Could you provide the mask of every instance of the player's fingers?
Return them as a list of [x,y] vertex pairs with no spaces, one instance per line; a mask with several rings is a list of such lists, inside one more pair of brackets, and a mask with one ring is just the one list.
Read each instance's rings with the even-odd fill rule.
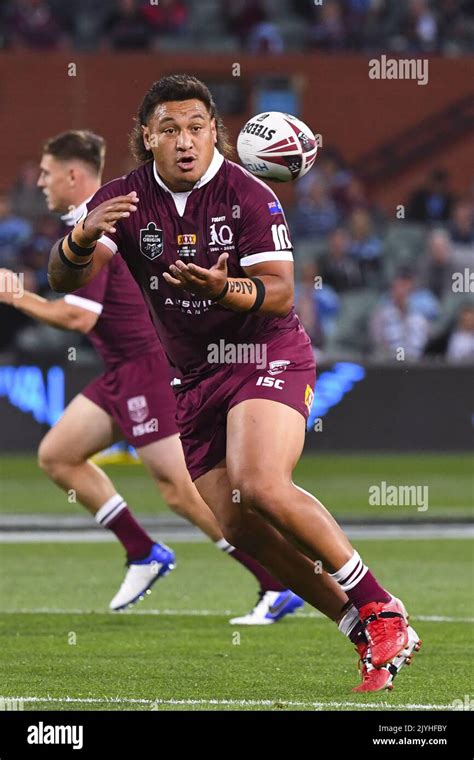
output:
[[122,202],[120,203],[112,204],[103,209],[105,214],[115,213],[119,214],[122,212],[129,212],[137,210],[137,206],[129,202]]
[[184,285],[183,284],[180,280],[176,279],[166,272],[163,273],[163,278],[171,285],[175,287],[181,287]]
[[125,208],[121,210],[108,211],[104,214],[102,218],[106,221],[110,222],[111,221],[115,221],[121,218],[125,218],[129,217],[133,211],[129,210]]
[[[186,265],[184,265],[185,267],[184,269],[175,267],[176,272],[172,273],[180,272],[177,276],[181,276],[184,282],[193,284],[201,281],[196,279],[191,273]],[[173,271],[173,263],[170,267],[170,270]]]
[[188,264],[188,268],[192,273],[195,277],[204,282],[207,282],[209,279],[209,270],[201,267],[193,263]]
[[227,270],[227,260],[229,256],[228,252],[223,252],[219,257],[217,262],[216,264],[216,268],[223,270]]
[[183,272],[182,272],[174,265],[170,265],[169,269],[174,278],[177,279],[180,283],[185,284],[187,283],[187,280]]
[[127,195],[117,196],[109,200],[108,202],[113,204],[116,203],[125,203],[123,202],[130,203],[131,201],[136,202],[140,201],[139,200],[137,193],[133,191]]

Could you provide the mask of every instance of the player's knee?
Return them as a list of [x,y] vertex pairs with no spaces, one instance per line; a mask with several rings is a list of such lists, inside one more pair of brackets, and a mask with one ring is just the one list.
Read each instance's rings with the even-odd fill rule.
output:
[[38,450],[37,459],[38,465],[45,473],[49,475],[53,469],[55,464],[56,460],[53,449],[49,444],[49,443],[45,438],[41,443]]
[[236,489],[239,493],[243,505],[256,511],[264,514],[273,512],[275,508],[278,508],[278,504],[282,497],[284,486],[279,479],[267,476],[263,474],[253,474],[250,476],[244,476],[237,479]]
[[46,437],[39,446],[37,459],[38,465],[50,478],[55,479],[65,463],[64,460],[64,455],[60,454],[60,449]]

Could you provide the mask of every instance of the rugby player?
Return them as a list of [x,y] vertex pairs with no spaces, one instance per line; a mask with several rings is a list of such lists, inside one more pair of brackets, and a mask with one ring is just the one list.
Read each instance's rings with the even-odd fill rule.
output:
[[[356,690],[373,691],[391,687],[393,678],[419,644],[417,634],[408,627],[405,606],[380,585],[328,511],[317,499],[294,484],[291,476],[302,451],[315,380],[315,367],[310,341],[294,312],[292,246],[284,213],[276,196],[265,184],[226,158],[225,132],[208,87],[194,77],[184,74],[164,77],[152,85],[140,105],[132,140],[135,156],[142,162],[138,169],[103,186],[87,205],[87,213],[70,235],[53,245],[48,269],[52,289],[70,292],[89,282],[119,252],[142,291],[162,343],[176,373],[177,421],[188,469],[200,493],[217,518],[227,540],[252,555],[287,587],[329,615],[355,643],[362,662],[362,682]],[[234,347],[244,344],[265,347],[266,367],[245,363],[215,362],[215,346]],[[325,604],[320,603],[323,584],[326,593]]]
[[[247,624],[267,624],[275,622],[302,605],[303,601],[283,586],[252,558],[226,541],[213,514],[200,496],[187,471],[175,421],[175,398],[170,386],[170,370],[141,294],[123,259],[116,257],[88,285],[62,299],[49,301],[27,291],[14,298],[11,293],[20,294],[19,282],[12,283],[8,293],[0,293],[0,298],[38,320],[66,329],[78,330],[87,335],[105,364],[106,371],[71,401],[61,418],[42,440],[39,450],[39,465],[52,480],[67,491],[74,488],[78,500],[93,514],[100,525],[112,530],[127,552],[128,572],[119,591],[110,603],[111,610],[119,610],[138,601],[154,582],[175,567],[174,553],[167,546],[154,542],[136,519],[108,476],[88,458],[122,437],[136,447],[139,457],[152,476],[168,506],[198,527],[220,548],[253,573],[260,585],[259,600],[254,610],[233,622]],[[38,185],[42,187],[50,210],[63,212],[62,221],[70,227],[81,216],[88,201],[99,188],[105,155],[105,140],[89,131],[68,131],[47,141],[43,148]],[[2,270],[3,282],[15,277],[14,273]]]

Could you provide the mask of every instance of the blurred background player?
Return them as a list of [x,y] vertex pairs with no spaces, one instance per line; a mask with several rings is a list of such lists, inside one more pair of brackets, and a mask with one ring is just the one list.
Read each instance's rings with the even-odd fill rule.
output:
[[[359,635],[359,652],[366,668],[362,690],[378,690],[391,685],[396,658],[407,658],[418,644],[418,636],[408,628],[405,606],[380,585],[323,504],[292,482],[292,474],[303,447],[306,421],[311,405],[316,372],[310,342],[293,309],[293,251],[285,218],[275,195],[265,184],[226,158],[226,135],[208,87],[193,76],[180,74],[162,78],[151,86],[141,103],[131,144],[141,167],[102,187],[87,206],[87,215],[71,234],[52,248],[49,271],[53,289],[70,291],[87,282],[119,251],[141,288],[170,361],[177,372],[177,419],[188,468],[200,493],[213,510],[226,536],[251,554],[310,603],[315,604],[314,560],[322,560],[330,608],[338,608],[335,619],[348,618]],[[222,343],[258,343],[266,347],[267,359],[264,370],[247,363],[209,362],[209,346]],[[176,257],[176,235],[194,233],[196,248],[191,263]],[[160,276],[159,289],[150,285],[153,275]],[[280,210],[276,215],[268,211],[277,202]]]
[[[39,465],[54,482],[66,491],[74,490],[79,501],[94,515],[97,522],[114,533],[126,550],[128,569],[124,582],[109,606],[116,611],[138,601],[157,579],[167,574],[175,565],[174,552],[165,545],[155,542],[140,525],[108,476],[90,460],[91,456],[118,440],[125,439],[136,448],[141,460],[152,476],[169,508],[199,527],[218,547],[253,573],[260,587],[258,603],[252,612],[232,622],[247,624],[270,624],[303,605],[303,601],[284,587],[253,559],[225,541],[215,517],[200,496],[187,471],[175,421],[175,400],[170,385],[169,366],[140,292],[122,258],[116,257],[93,281],[73,294],[52,302],[25,290],[20,297],[12,297],[22,291],[13,271],[1,270],[12,286],[0,294],[0,300],[47,324],[86,333],[106,365],[106,371],[71,401],[60,419],[44,438],[39,449]],[[42,188],[50,210],[63,212],[62,221],[70,227],[84,214],[87,202],[99,188],[105,156],[105,142],[102,137],[84,130],[65,132],[47,141],[43,148],[38,184]]]

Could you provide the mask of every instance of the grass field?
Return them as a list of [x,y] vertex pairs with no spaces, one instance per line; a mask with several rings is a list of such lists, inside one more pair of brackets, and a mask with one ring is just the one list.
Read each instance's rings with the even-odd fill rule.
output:
[[353,695],[350,688],[357,684],[356,655],[349,643],[327,619],[315,617],[309,609],[266,628],[239,628],[229,625],[228,617],[254,605],[255,583],[233,560],[220,554],[209,544],[176,544],[178,567],[169,577],[156,583],[153,592],[131,612],[115,614],[106,612],[108,603],[122,579],[122,553],[116,544],[95,545],[35,544],[1,545],[2,563],[0,634],[0,656],[3,697],[35,698],[25,709],[126,709],[151,710],[156,699],[155,709],[364,709],[368,707],[412,709],[445,708],[455,699],[463,699],[472,692],[472,616],[472,576],[472,547],[467,540],[358,542],[358,548],[381,580],[403,597],[413,616],[413,622],[424,643],[412,666],[401,673],[392,692],[379,695]]
[[[396,680],[394,691],[371,696],[350,693],[359,680],[354,649],[332,624],[308,607],[278,624],[262,628],[230,627],[228,617],[250,610],[256,599],[256,583],[238,564],[208,543],[175,543],[178,569],[156,584],[152,593],[131,612],[108,613],[108,604],[124,577],[123,552],[117,543],[0,543],[0,698],[26,698],[25,710],[284,710],[450,709],[452,702],[472,695],[473,585],[472,543],[465,539],[359,540],[356,546],[382,583],[404,599],[424,645],[410,668],[405,668]],[[392,517],[468,516],[472,504],[472,483],[468,456],[372,457],[307,456],[299,466],[296,482],[317,493],[337,515]],[[79,506],[72,505],[37,471],[33,458],[10,458],[1,461],[0,507],[4,513],[83,513]],[[381,481],[404,484],[427,484],[430,488],[430,508],[421,514],[412,507],[368,507],[367,488]],[[149,513],[164,509],[154,488],[140,467],[107,468],[138,512]]]
[[[380,519],[401,519],[406,518],[429,519],[434,516],[461,517],[472,515],[474,500],[474,486],[472,458],[469,454],[437,455],[355,455],[326,454],[303,456],[295,471],[295,483],[318,496],[333,514]],[[84,514],[81,506],[68,503],[66,496],[50,482],[38,468],[34,457],[1,457],[0,462],[0,513],[37,513]],[[137,513],[154,514],[167,510],[143,466],[131,464],[126,466],[110,465],[105,468],[120,492]],[[370,506],[368,498],[369,486],[383,482],[396,485],[426,485],[429,489],[429,509],[423,512],[412,506]]]

